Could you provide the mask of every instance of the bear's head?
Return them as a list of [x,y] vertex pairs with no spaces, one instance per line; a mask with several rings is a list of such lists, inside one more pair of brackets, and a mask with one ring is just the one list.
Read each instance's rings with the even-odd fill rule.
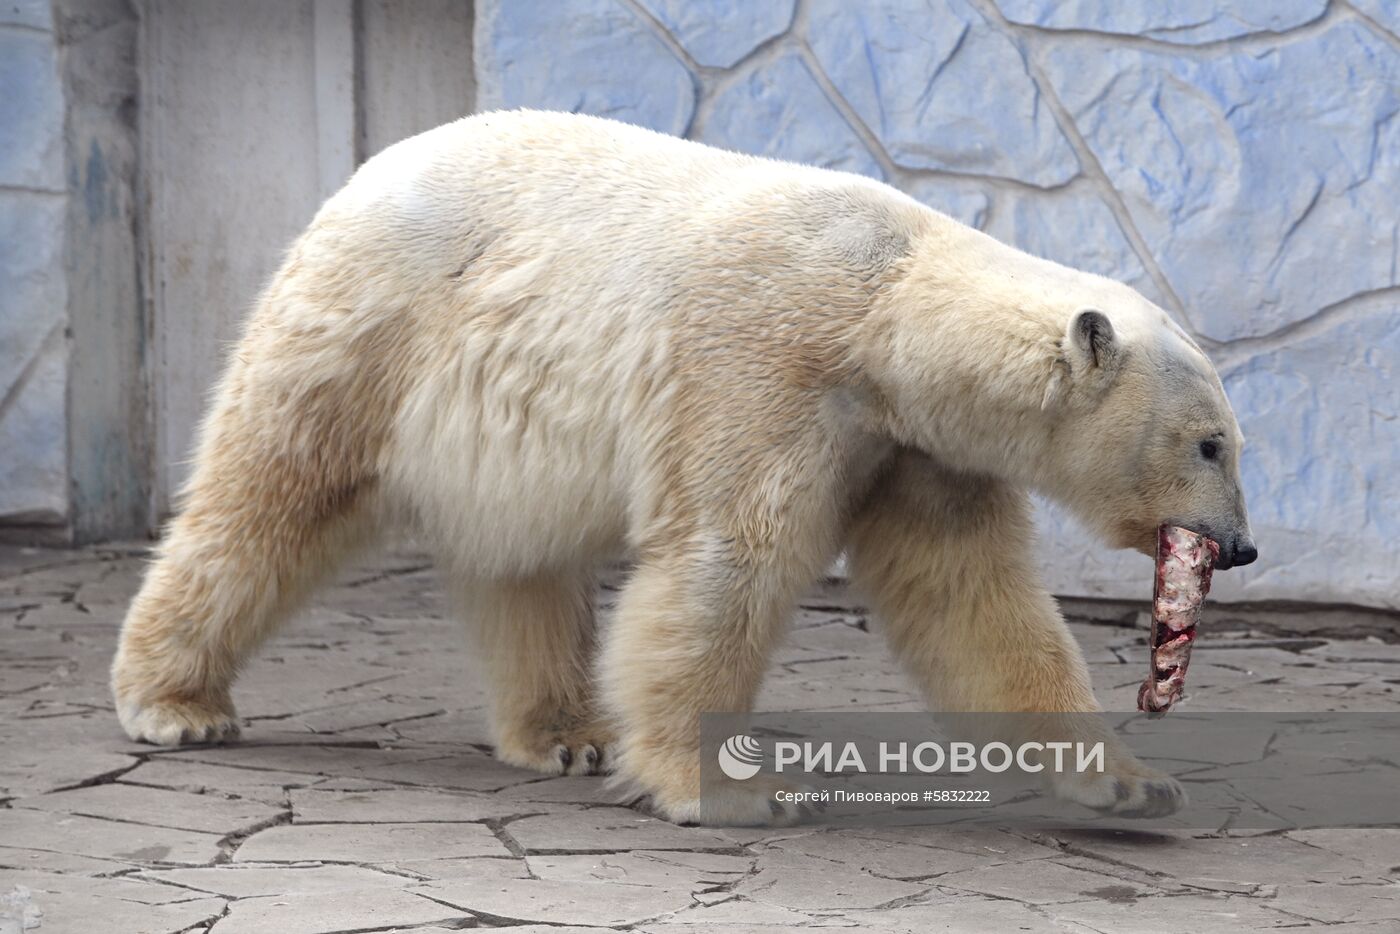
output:
[[1209,535],[1220,546],[1219,568],[1250,563],[1257,557],[1240,482],[1241,432],[1216,371],[1199,346],[1162,309],[1122,283],[1028,256],[948,221],[937,225],[900,265],[863,325],[857,358],[877,390],[883,425],[896,442],[923,450],[950,470],[994,476],[1034,489],[1069,508],[1113,546],[1154,553],[1159,525],[1179,525]]
[[1054,431],[1059,443],[1049,445],[1058,497],[1114,545],[1154,553],[1157,527],[1165,522],[1208,534],[1220,546],[1219,569],[1248,564],[1257,558],[1240,479],[1240,459],[1244,440],[1218,374],[1201,349],[1160,310],[1135,294],[1120,308],[1077,308],[1069,314],[1045,403],[1056,412]]

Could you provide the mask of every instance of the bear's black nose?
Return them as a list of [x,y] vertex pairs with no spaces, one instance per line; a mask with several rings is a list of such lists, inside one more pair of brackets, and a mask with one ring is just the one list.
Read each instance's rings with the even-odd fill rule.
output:
[[1258,555],[1257,548],[1251,543],[1237,544],[1234,550],[1234,555],[1233,566],[1244,566],[1252,563],[1257,559]]

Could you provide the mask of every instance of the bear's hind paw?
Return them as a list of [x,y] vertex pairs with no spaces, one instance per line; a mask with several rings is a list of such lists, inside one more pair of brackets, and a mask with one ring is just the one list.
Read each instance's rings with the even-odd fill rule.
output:
[[175,746],[210,743],[222,743],[236,739],[240,732],[240,725],[235,712],[230,708],[193,701],[175,702],[166,701],[141,705],[126,703],[118,705],[119,718],[126,732],[133,740],[162,746]]

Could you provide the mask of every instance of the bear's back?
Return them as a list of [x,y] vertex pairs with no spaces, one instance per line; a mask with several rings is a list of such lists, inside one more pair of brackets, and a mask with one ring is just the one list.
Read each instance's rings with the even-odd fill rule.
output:
[[740,226],[744,235],[772,238],[808,234],[815,226],[829,224],[835,204],[870,203],[906,214],[933,213],[894,189],[863,176],[736,153],[602,118],[540,111],[509,111],[472,115],[395,144],[369,160],[322,211],[322,218],[374,216],[377,232],[401,231],[423,248],[425,234],[435,230],[451,235],[486,225],[494,236],[509,232],[537,241],[542,237],[573,244],[604,239],[644,254],[656,249],[706,248],[707,242]]

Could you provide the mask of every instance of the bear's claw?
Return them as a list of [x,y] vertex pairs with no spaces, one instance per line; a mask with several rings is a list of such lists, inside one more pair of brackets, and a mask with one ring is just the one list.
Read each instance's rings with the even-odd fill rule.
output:
[[606,773],[610,768],[606,755],[606,740],[599,738],[591,739],[554,737],[545,739],[543,743],[526,744],[502,741],[496,745],[495,754],[498,759],[508,764],[552,775],[596,775]]

